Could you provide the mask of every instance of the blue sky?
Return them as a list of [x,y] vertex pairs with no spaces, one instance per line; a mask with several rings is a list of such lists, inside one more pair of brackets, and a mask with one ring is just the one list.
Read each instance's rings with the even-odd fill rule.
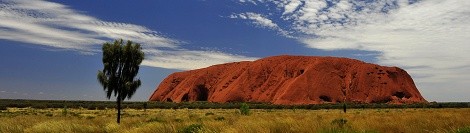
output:
[[142,44],[146,55],[138,76],[143,83],[131,100],[145,101],[155,89],[159,82],[168,75],[178,71],[201,68],[220,63],[248,60],[254,60],[265,57],[284,54],[322,56],[338,56],[352,58],[382,65],[402,67],[410,73],[423,96],[430,101],[470,101],[470,86],[467,81],[470,77],[470,46],[469,42],[470,34],[470,1],[452,0],[443,1],[439,0],[306,0],[200,0],[119,1],[25,1],[0,1],[0,98],[21,99],[88,100],[106,100],[104,92],[96,79],[97,70],[102,69],[100,47],[102,43],[120,38],[133,40]]

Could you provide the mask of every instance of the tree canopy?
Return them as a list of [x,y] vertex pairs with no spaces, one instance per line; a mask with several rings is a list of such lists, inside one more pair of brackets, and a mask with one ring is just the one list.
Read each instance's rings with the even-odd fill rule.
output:
[[112,43],[107,42],[103,44],[102,48],[103,56],[102,61],[104,66],[103,70],[98,71],[97,77],[99,82],[103,87],[106,92],[107,99],[110,99],[112,94],[118,99],[116,99],[118,106],[118,118],[117,122],[120,123],[120,106],[121,102],[126,98],[130,99],[137,89],[141,84],[140,79],[134,79],[137,75],[139,70],[139,66],[144,58],[144,54],[141,50],[140,44],[128,41],[124,45],[122,39],[116,40]]

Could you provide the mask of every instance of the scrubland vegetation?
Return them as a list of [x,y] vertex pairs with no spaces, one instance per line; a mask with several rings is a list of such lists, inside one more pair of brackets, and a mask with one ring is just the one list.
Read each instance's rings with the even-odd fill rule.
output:
[[29,107],[25,108],[9,108],[5,110],[0,110],[0,132],[10,133],[25,132],[125,132],[133,133],[158,132],[201,132],[216,133],[220,132],[247,133],[263,133],[270,132],[275,133],[298,132],[324,132],[328,133],[343,132],[368,132],[372,133],[377,132],[403,132],[408,133],[417,132],[470,132],[470,108],[427,108],[369,109],[348,109],[347,114],[340,109],[321,109],[317,110],[295,109],[248,109],[250,114],[246,115],[241,114],[242,109],[134,109],[127,108],[123,109],[122,120],[121,124],[116,124],[115,117],[116,113],[114,108],[95,109],[91,110],[84,108],[51,108],[37,109]]
[[[0,110],[3,108],[10,107],[23,108],[30,107],[38,109],[55,108],[61,108],[65,107],[77,109],[80,108],[85,108],[91,110],[97,109],[100,110],[107,108],[116,108],[116,101],[73,101],[51,100],[24,100],[4,99],[0,99]],[[213,103],[201,101],[199,102],[183,102],[179,103],[167,102],[122,102],[122,108],[143,109],[182,109],[186,108],[191,109],[237,109],[241,107],[243,103]],[[430,103],[404,104],[397,105],[395,104],[378,103],[372,104],[358,104],[348,103],[347,106],[348,109],[368,109],[366,108],[374,109],[383,108],[381,109],[392,108],[470,108],[470,103],[464,102],[460,102],[440,103],[432,102]],[[311,110],[326,109],[342,109],[344,104],[341,103],[337,104],[328,104],[306,105],[297,105],[293,106],[283,105],[278,105],[262,103],[247,103],[248,107],[252,109],[307,109]]]

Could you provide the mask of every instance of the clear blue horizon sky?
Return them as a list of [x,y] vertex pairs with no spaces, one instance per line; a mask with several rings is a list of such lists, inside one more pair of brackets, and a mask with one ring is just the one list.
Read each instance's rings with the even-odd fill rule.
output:
[[142,64],[138,77],[142,80],[142,85],[131,99],[133,101],[146,101],[161,81],[168,75],[174,72],[206,67],[215,64],[247,60],[254,60],[268,56],[281,55],[336,56],[352,58],[381,65],[402,67],[410,73],[422,95],[429,101],[450,102],[469,102],[470,87],[467,83],[470,78],[470,40],[470,8],[470,1],[411,0],[268,0],[192,0],[128,1],[124,0],[112,1],[54,1],[0,0],[0,99],[88,100],[107,100],[104,92],[96,79],[96,72],[102,69],[100,48],[102,44],[120,38],[141,43],[147,58]]

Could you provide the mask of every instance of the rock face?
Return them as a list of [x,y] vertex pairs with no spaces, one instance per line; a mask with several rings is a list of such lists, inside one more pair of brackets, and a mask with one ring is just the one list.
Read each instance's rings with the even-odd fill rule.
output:
[[336,103],[340,102],[369,103],[407,103],[426,102],[417,89],[410,75],[405,71],[397,67],[388,67],[367,63],[357,60],[344,58],[330,57],[296,56],[274,56],[250,62],[248,61],[231,63],[216,65],[200,69],[182,72],[177,72],[170,75],[160,83],[156,90],[150,97],[149,101],[168,101],[172,102],[193,101],[226,102],[260,102],[289,105],[306,104]]

